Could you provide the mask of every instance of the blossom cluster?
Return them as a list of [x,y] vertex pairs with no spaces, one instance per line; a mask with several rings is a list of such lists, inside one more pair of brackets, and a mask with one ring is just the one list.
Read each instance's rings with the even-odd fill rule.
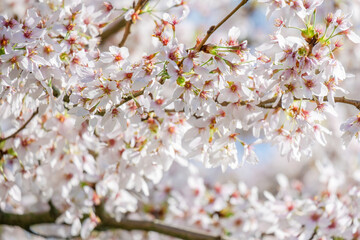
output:
[[[178,9],[179,15],[171,15],[165,12],[158,16],[159,6],[151,2],[138,12],[130,1],[50,1],[34,3],[33,8],[29,8],[23,18],[0,16],[0,126],[1,146],[0,205],[2,210],[21,214],[35,207],[38,211],[46,209],[49,201],[63,213],[57,221],[72,224],[72,234],[86,238],[99,222],[94,213],[94,206],[104,202],[106,211],[119,220],[124,213],[136,211],[138,201],[133,192],[149,195],[148,182],[157,184],[174,162],[187,167],[190,159],[200,161],[206,167],[236,168],[244,164],[259,162],[253,148],[257,143],[269,142],[279,146],[281,154],[293,161],[311,157],[313,143],[326,144],[325,136],[332,133],[322,124],[328,113],[334,114],[335,94],[343,90],[340,85],[347,77],[344,68],[334,53],[341,47],[340,39],[344,36],[358,44],[360,39],[353,31],[349,16],[338,10],[316,23],[316,11],[323,1],[266,1],[270,10],[288,14],[294,22],[280,18],[276,19],[276,30],[268,42],[251,52],[246,41],[239,41],[240,32],[237,27],[230,28],[227,38],[217,43],[200,46],[200,39],[194,47],[185,46],[177,40],[177,27],[189,13],[189,8],[184,1],[170,1],[165,4],[170,9]],[[99,49],[100,36],[105,26],[121,17],[135,24],[142,14],[150,14],[155,20],[152,38],[153,50],[137,60],[132,60],[126,47],[111,46],[105,52]],[[359,116],[350,119],[342,125],[345,142],[349,142],[353,136],[359,137]],[[312,211],[317,201],[302,203],[298,211]],[[228,201],[237,201],[230,195],[223,195],[220,212]],[[295,232],[285,233],[275,230],[271,234],[289,236],[300,230],[288,227]],[[245,132],[251,132],[256,141],[247,143]],[[240,200],[241,207],[252,203],[250,198]],[[245,152],[239,160],[238,147],[242,147]],[[269,201],[286,201],[268,195]],[[279,221],[285,221],[277,215],[268,214]],[[336,205],[342,206],[342,199],[336,199]],[[257,214],[256,207],[246,214]],[[250,222],[245,232],[253,231]],[[83,216],[90,216],[82,222]],[[335,207],[329,211],[333,214]]]
[[[151,219],[158,219],[181,226],[192,226],[214,234],[227,235],[231,239],[359,239],[360,235],[359,216],[359,198],[360,190],[358,185],[354,186],[348,183],[354,182],[357,172],[351,172],[349,176],[344,179],[343,172],[337,169],[335,165],[329,161],[318,160],[316,164],[316,171],[317,177],[312,183],[317,185],[314,193],[308,193],[304,182],[297,179],[289,179],[282,174],[276,176],[278,185],[272,194],[268,191],[260,192],[257,187],[249,187],[244,182],[236,183],[231,181],[223,182],[211,182],[204,180],[196,170],[184,171],[178,167],[171,170],[171,177],[165,177],[162,182],[155,187],[148,204],[143,204],[142,208],[139,213],[132,214],[134,218],[141,216]],[[157,239],[159,235],[155,235],[146,239]],[[133,234],[134,239],[137,234]]]

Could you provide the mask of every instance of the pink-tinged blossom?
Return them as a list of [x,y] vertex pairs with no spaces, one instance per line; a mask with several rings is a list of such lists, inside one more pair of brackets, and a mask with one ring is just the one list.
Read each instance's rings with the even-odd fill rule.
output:
[[254,146],[245,144],[244,147],[244,152],[242,160],[242,164],[244,164],[246,162],[251,164],[255,164],[259,162],[259,160],[256,154],[253,149],[253,147]]
[[89,32],[91,36],[95,37],[99,35],[100,31],[99,22],[98,24],[97,18],[101,15],[101,11],[94,6],[95,5],[90,5],[92,6],[85,7],[81,10],[80,15],[82,17],[75,19],[80,23],[76,23],[81,27],[82,27],[83,32]]
[[9,30],[5,28],[4,28],[0,30],[0,46],[5,49],[5,53],[9,53],[12,49],[11,49],[13,44],[11,44],[12,38],[12,31]]
[[91,213],[89,218],[85,219],[85,220],[82,224],[82,225],[81,229],[80,234],[82,238],[88,238],[93,229],[100,223],[100,218],[99,218],[93,213]]
[[250,97],[251,96],[251,92],[247,87],[242,85],[241,82],[237,81],[235,82],[230,82],[229,81],[228,86],[221,90],[217,100],[221,103],[226,102],[236,102],[244,98]]
[[303,4],[305,10],[307,15],[309,15],[313,14],[314,10],[324,2],[324,0],[302,0]]
[[353,31],[349,29],[348,29],[346,30],[345,30],[339,33],[339,34],[343,35],[347,35],[345,36],[351,41],[356,44],[359,44],[360,42],[360,36],[358,35]]
[[311,99],[313,95],[317,96],[322,97],[327,95],[327,90],[326,86],[321,82],[324,81],[320,78],[316,78],[308,76],[306,76],[302,78],[303,82],[302,81],[303,97]]
[[238,39],[240,35],[240,29],[236,27],[232,27],[229,31],[228,33],[229,41],[228,39],[228,44],[231,46],[237,45],[238,43]]
[[129,52],[127,48],[125,47],[121,47],[121,48],[113,46],[112,46],[110,47],[109,48],[109,52],[106,52],[102,53],[101,57],[101,61],[105,63],[109,63],[118,64],[119,66],[128,58],[129,54]]
[[358,138],[356,139],[360,140],[360,134],[359,136],[360,126],[360,114],[347,119],[340,127],[341,131],[343,131],[344,132],[342,136],[343,142],[344,140],[344,145],[346,146],[349,144],[353,137]]
[[349,29],[352,25],[350,21],[351,14],[347,14],[345,15],[343,14],[341,9],[338,9],[333,16],[333,20],[332,24],[335,24],[333,25],[341,30],[345,30]]

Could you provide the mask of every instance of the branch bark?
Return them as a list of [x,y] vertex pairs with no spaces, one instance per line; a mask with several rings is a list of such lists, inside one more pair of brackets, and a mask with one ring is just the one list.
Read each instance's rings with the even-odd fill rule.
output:
[[195,51],[196,52],[198,52],[202,50],[202,48],[211,35],[222,25],[233,15],[244,5],[249,1],[247,0],[242,0],[228,15],[219,22],[216,26],[214,25],[209,28],[206,35],[202,41],[196,46]]
[[0,209],[0,224],[16,226],[20,227],[28,231],[32,225],[50,223],[55,223],[56,218],[60,216],[60,213],[50,202],[49,207],[49,211],[45,212],[36,213],[16,214],[7,213],[3,212]]
[[108,39],[119,31],[126,26],[126,21],[125,19],[121,19],[121,20],[116,22],[116,23],[111,24],[100,36],[101,38],[101,43],[99,44],[103,45]]
[[[104,210],[102,205],[96,207],[95,214],[100,218],[101,222],[96,228],[96,230],[103,231],[111,229],[136,230],[151,231],[160,233],[165,235],[188,240],[228,240],[229,238],[219,235],[211,234],[188,228],[169,225],[156,220],[152,221],[144,220],[137,220],[123,219],[118,222],[107,214]],[[41,213],[29,213],[20,215],[18,214],[5,213],[0,211],[0,224],[18,226],[28,231],[32,225],[48,223],[55,223],[56,219],[61,214],[51,206],[50,211]]]

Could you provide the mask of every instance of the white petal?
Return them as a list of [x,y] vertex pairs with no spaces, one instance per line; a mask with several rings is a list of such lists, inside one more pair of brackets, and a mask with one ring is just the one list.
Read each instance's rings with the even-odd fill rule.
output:
[[77,218],[73,223],[71,229],[71,235],[74,236],[78,235],[80,233],[81,227],[81,223],[79,219]]
[[293,96],[291,93],[285,93],[287,94],[283,94],[282,99],[282,107],[286,109],[290,107],[293,102],[294,101]]
[[78,116],[80,117],[85,116],[89,114],[89,111],[82,107],[78,106],[79,107],[75,107],[69,110],[68,113],[73,115]]
[[16,201],[20,202],[21,200],[21,192],[20,188],[16,185],[14,185],[8,192],[9,195]]
[[360,37],[354,32],[350,30],[348,34],[347,33],[347,37],[348,37],[351,42],[352,40],[352,42],[357,44],[360,43]]
[[229,31],[228,35],[229,37],[230,38],[234,40],[237,40],[239,38],[240,34],[241,33],[239,28],[233,26]]

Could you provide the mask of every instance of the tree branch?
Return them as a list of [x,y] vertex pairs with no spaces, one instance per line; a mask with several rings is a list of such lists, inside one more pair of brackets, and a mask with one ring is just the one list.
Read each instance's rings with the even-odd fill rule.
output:
[[101,45],[105,43],[108,39],[119,31],[126,26],[126,21],[127,20],[123,19],[119,21],[116,21],[118,22],[112,24],[100,35],[101,39]]
[[[24,230],[31,234],[35,236],[41,237],[45,239],[60,239],[58,240],[63,239],[61,240],[65,239],[61,236],[54,234],[52,235],[44,234],[37,232],[30,228],[28,229]],[[66,239],[68,239],[67,237]]]
[[195,51],[196,52],[202,51],[201,50],[203,46],[212,34],[223,24],[234,14],[244,5],[249,1],[247,0],[242,0],[230,13],[215,26],[216,25],[211,26],[208,30],[206,35],[202,41],[196,46]]
[[5,141],[9,139],[14,137],[27,126],[34,117],[38,114],[39,110],[39,108],[36,109],[36,110],[26,122],[16,131],[12,134],[7,137],[3,138],[0,138],[0,142],[3,141]]
[[229,238],[221,236],[205,233],[191,229],[183,227],[180,228],[162,223],[156,220],[152,221],[140,220],[136,220],[124,219],[119,222],[108,216],[103,209],[101,205],[96,208],[96,215],[101,219],[101,223],[98,227],[98,229],[114,229],[135,230],[152,231],[178,238],[189,240],[225,240]]
[[[348,99],[344,97],[335,97],[334,100],[336,102],[347,104],[355,106],[359,111],[360,109],[360,101],[358,100]],[[326,98],[325,96],[324,101],[328,101],[327,96]]]
[[132,95],[125,97],[124,97],[120,103],[115,106],[118,107],[133,99],[134,98],[138,97],[144,94],[145,88],[141,90],[132,94]]
[[[105,231],[109,229],[121,229],[130,231],[135,230],[151,231],[160,233],[165,235],[188,240],[228,240],[228,238],[223,236],[207,233],[181,226],[181,228],[165,224],[158,221],[137,220],[123,219],[118,222],[107,214],[104,210],[102,205],[96,207],[95,214],[100,218],[101,222],[95,229],[99,231]],[[38,213],[29,213],[20,215],[18,214],[5,213],[0,211],[0,225],[3,224],[7,225],[18,226],[28,231],[33,232],[29,229],[32,225],[48,223],[55,223],[56,219],[61,214],[51,206],[50,212]]]
[[[131,32],[131,26],[133,23],[132,19],[130,19],[126,24],[124,34],[122,39],[119,45],[119,47],[123,47],[127,39]],[[134,9],[134,11],[136,14],[140,11],[142,7],[146,5],[146,3],[150,0],[139,0],[137,4]]]
[[55,223],[56,218],[60,216],[60,212],[58,212],[50,203],[50,210],[46,212],[37,213],[15,214],[8,213],[2,212],[0,209],[0,224],[16,226],[20,227],[28,231],[32,225],[48,223]]

